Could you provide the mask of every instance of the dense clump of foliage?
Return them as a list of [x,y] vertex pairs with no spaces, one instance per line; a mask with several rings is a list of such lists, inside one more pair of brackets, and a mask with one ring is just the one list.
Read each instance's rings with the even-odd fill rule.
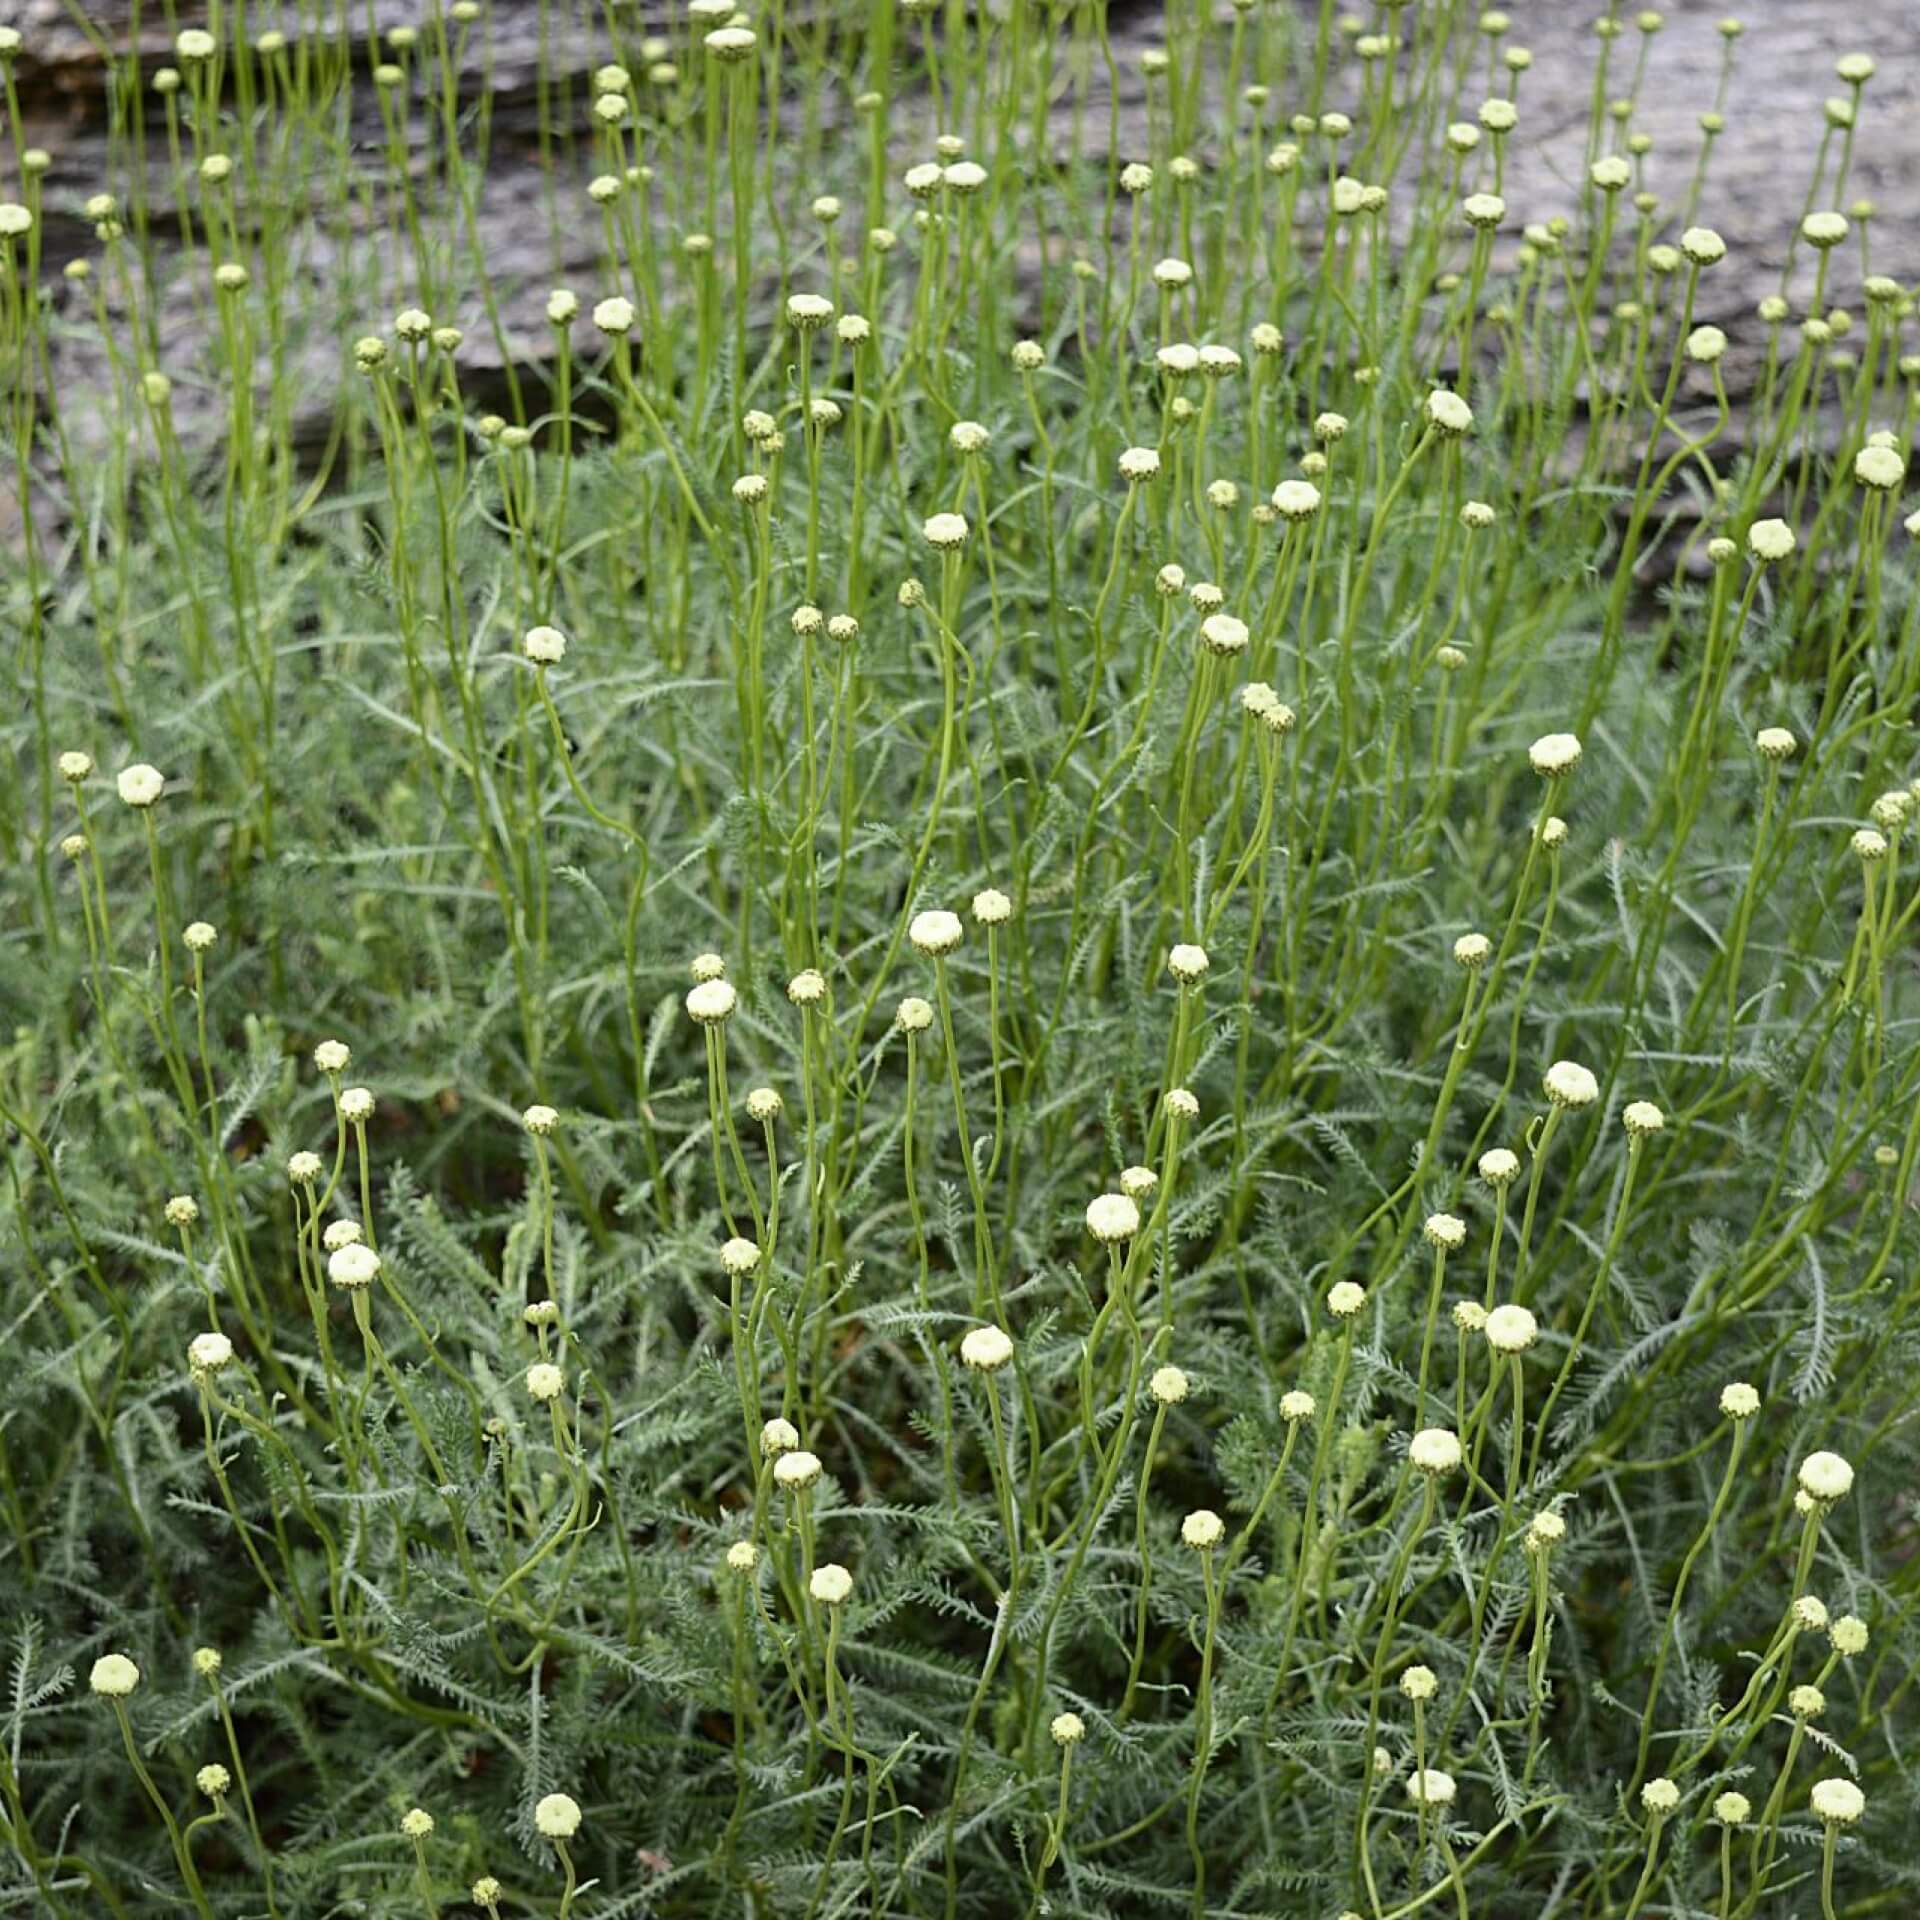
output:
[[1779,284],[1755,314],[1715,302],[1713,132],[1738,101],[1738,23],[1698,155],[1652,155],[1634,127],[1659,17],[1604,17],[1560,212],[1502,198],[1531,55],[1452,0],[1345,18],[1173,5],[1152,45],[1116,46],[1101,6],[693,8],[659,36],[616,9],[580,68],[556,11],[535,88],[549,230],[577,263],[546,286],[489,262],[482,188],[497,167],[485,7],[435,4],[417,27],[360,38],[349,13],[187,25],[157,73],[108,35],[112,177],[76,180],[13,129],[0,223],[0,350],[18,523],[0,606],[17,693],[6,722],[0,1539],[7,1602],[0,1901],[46,1915],[924,1916],[1898,1914],[1914,1903],[1916,1220],[1920,1117],[1911,859],[1920,606],[1898,524],[1917,383],[1910,299],[1842,208],[1872,63],[1844,58]]

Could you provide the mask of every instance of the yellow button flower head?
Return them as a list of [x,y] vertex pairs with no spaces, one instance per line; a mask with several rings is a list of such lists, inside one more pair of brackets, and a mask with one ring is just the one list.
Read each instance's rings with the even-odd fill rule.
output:
[[1423,407],[1423,415],[1429,426],[1444,435],[1459,436],[1468,433],[1474,424],[1472,410],[1462,397],[1448,389],[1434,389],[1428,395]]
[[1813,1500],[1823,1503],[1832,1503],[1846,1497],[1853,1485],[1854,1471],[1850,1463],[1837,1453],[1823,1450],[1809,1454],[1802,1462],[1797,1473],[1798,1484]]
[[562,1840],[572,1837],[578,1830],[582,1817],[580,1805],[570,1796],[560,1791],[544,1796],[536,1805],[534,1815],[536,1830],[549,1839]]
[[957,914],[946,910],[927,910],[914,915],[909,927],[909,941],[918,952],[929,957],[943,956],[959,946],[964,936],[963,926]]
[[381,1271],[381,1257],[371,1248],[356,1241],[339,1247],[330,1253],[328,1263],[329,1278],[334,1285],[351,1292],[368,1287]]
[[1149,1381],[1149,1391],[1154,1400],[1164,1406],[1178,1404],[1187,1399],[1190,1389],[1189,1377],[1183,1369],[1172,1365],[1165,1365],[1155,1370]]
[[1209,1551],[1218,1545],[1224,1534],[1224,1524],[1218,1514],[1208,1509],[1199,1509],[1187,1514],[1182,1523],[1182,1539],[1187,1546],[1198,1551]]
[[1484,1332],[1489,1345],[1497,1352],[1510,1355],[1524,1352],[1533,1346],[1537,1338],[1538,1330],[1535,1316],[1524,1306],[1505,1304],[1494,1308],[1488,1315]]
[[731,984],[722,979],[709,979],[697,983],[684,998],[687,1015],[698,1025],[718,1025],[731,1017],[737,1007],[737,994]]
[[1566,1523],[1558,1513],[1542,1512],[1534,1517],[1527,1530],[1524,1542],[1529,1550],[1537,1554],[1548,1552],[1566,1538]]
[[1809,1802],[1812,1810],[1821,1820],[1835,1826],[1851,1826],[1860,1819],[1865,1809],[1865,1800],[1861,1789],[1851,1781],[1843,1778],[1832,1778],[1817,1782],[1810,1791]]
[[99,1657],[93,1664],[89,1678],[90,1689],[96,1694],[111,1699],[120,1699],[131,1695],[141,1681],[140,1671],[133,1661],[122,1654],[112,1653]]
[[1544,778],[1564,775],[1574,770],[1580,763],[1583,751],[1579,738],[1571,733],[1550,733],[1535,740],[1529,750],[1529,762],[1534,772]]
[[122,770],[116,781],[119,798],[129,807],[140,810],[152,807],[163,794],[166,779],[156,768],[144,763],[135,763]]
[[189,1344],[189,1371],[196,1376],[216,1374],[232,1363],[235,1357],[231,1340],[226,1334],[215,1331],[208,1331],[195,1336]]
[[1206,651],[1220,657],[1229,657],[1245,651],[1249,643],[1250,636],[1247,624],[1235,616],[1224,613],[1214,613],[1201,623],[1200,640]]
[[1204,978],[1210,969],[1210,959],[1204,948],[1192,943],[1176,943],[1168,955],[1168,969],[1176,981],[1185,984],[1193,984]]
[[1130,1239],[1139,1231],[1140,1221],[1139,1209],[1134,1200],[1123,1194],[1102,1194],[1089,1203],[1086,1212],[1087,1228],[1094,1238],[1104,1244],[1116,1244]]
[[774,1478],[779,1485],[790,1490],[803,1490],[816,1484],[822,1476],[822,1466],[817,1456],[808,1450],[796,1449],[781,1454],[775,1461]]
[[812,1597],[817,1603],[835,1608],[843,1603],[851,1596],[853,1581],[850,1572],[839,1563],[827,1563],[816,1568],[810,1577],[809,1590]]
[[1829,1629],[1830,1642],[1834,1650],[1844,1657],[1850,1658],[1864,1651],[1869,1642],[1869,1629],[1864,1621],[1853,1615],[1843,1615],[1832,1620]]
[[962,1339],[960,1349],[963,1364],[972,1370],[988,1373],[998,1371],[1011,1361],[1014,1349],[1011,1337],[998,1326],[982,1326],[970,1330]]
[[1906,463],[1899,453],[1889,446],[1869,445],[1857,452],[1853,465],[1854,477],[1863,487],[1880,492],[1896,492],[1902,484],[1906,473]]
[[1576,1110],[1592,1105],[1599,1097],[1598,1081],[1591,1071],[1578,1063],[1562,1060],[1551,1064],[1544,1077],[1543,1084],[1546,1095],[1554,1105]]

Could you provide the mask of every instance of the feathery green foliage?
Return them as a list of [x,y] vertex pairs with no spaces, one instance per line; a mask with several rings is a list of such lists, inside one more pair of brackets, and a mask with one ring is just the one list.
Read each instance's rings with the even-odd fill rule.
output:
[[1871,67],[1849,60],[1775,297],[1726,310],[1710,156],[1651,156],[1632,130],[1659,16],[1602,20],[1590,123],[1563,136],[1564,214],[1501,198],[1529,56],[1455,0],[1382,8],[1374,21],[1177,3],[1144,51],[1092,5],[838,7],[576,25],[545,7],[533,95],[547,203],[522,219],[565,272],[489,266],[482,191],[503,160],[486,9],[434,4],[416,29],[216,17],[154,74],[108,32],[113,178],[73,181],[25,151],[16,39],[1,43],[19,199],[0,207],[0,336],[19,524],[0,604],[18,692],[6,729],[0,1536],[8,1601],[0,1905],[49,1915],[1194,1916],[1897,1914],[1913,1900],[1915,1252],[1920,1093],[1909,859],[1920,604],[1896,524],[1917,400],[1909,298],[1841,207]]

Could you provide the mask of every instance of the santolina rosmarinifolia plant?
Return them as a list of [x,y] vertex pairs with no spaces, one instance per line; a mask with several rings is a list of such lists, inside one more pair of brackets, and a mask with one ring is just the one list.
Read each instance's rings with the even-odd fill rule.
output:
[[393,28],[310,8],[174,22],[157,62],[102,26],[109,171],[93,179],[28,143],[31,34],[0,28],[10,138],[0,208],[0,348],[14,517],[0,604],[17,694],[6,723],[5,1373],[0,1412],[9,1684],[0,1772],[7,1907],[59,1916],[1361,1916],[1894,1915],[1914,1898],[1915,1165],[1920,1146],[1910,861],[1920,640],[1905,470],[1920,385],[1911,300],[1849,179],[1874,63],[1844,55],[1820,127],[1781,126],[1781,271],[1755,312],[1729,297],[1712,153],[1766,37],[1727,20],[1693,149],[1655,152],[1640,104],[1664,79],[1658,13],[1541,28],[1592,75],[1590,116],[1553,142],[1570,213],[1509,202],[1532,55],[1499,12],[1174,6],[1144,42],[1091,6],[685,7],[665,24],[541,15],[528,131],[545,194],[516,218],[576,264],[539,285],[488,260],[498,22],[466,0]]

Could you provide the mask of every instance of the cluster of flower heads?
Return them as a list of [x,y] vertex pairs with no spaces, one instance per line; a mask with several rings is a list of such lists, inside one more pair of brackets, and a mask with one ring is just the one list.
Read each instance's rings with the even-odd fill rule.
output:
[[[703,1029],[719,1028],[732,1018],[740,1005],[738,992],[726,975],[726,962],[720,954],[704,953],[691,962],[692,984],[683,1001],[688,1018]],[[940,963],[963,944],[966,929],[960,915],[948,909],[924,909],[911,916],[906,937],[916,952]],[[990,936],[1013,917],[1014,903],[1005,892],[989,886],[974,893],[969,908],[972,920]],[[830,997],[826,974],[810,966],[790,978],[785,993],[792,1004],[804,1011],[822,1007]],[[910,1036],[929,1030],[936,1015],[933,1005],[920,996],[908,995],[897,1006],[895,1025]],[[780,1097],[774,1089],[756,1089],[749,1097],[749,1112],[757,1121],[778,1118]]]
[[[118,1651],[96,1657],[89,1672],[89,1690],[125,1717],[126,1703],[143,1684],[144,1675],[133,1659]],[[571,1795],[551,1791],[533,1807],[534,1830],[560,1848],[577,1833],[582,1822],[582,1810]],[[232,1776],[226,1764],[209,1761],[195,1772],[196,1787],[219,1807],[232,1785]],[[402,1835],[420,1845],[437,1830],[432,1813],[415,1805],[403,1814],[398,1826]],[[218,1648],[203,1646],[194,1651],[191,1663],[196,1674],[218,1693],[224,1658]],[[490,1874],[477,1880],[472,1891],[476,1903],[489,1906],[500,1897],[500,1882]]]
[[[759,1435],[762,1470],[779,1489],[795,1500],[812,1495],[823,1479],[823,1464],[815,1453],[801,1446],[799,1431],[782,1415],[765,1420]],[[815,1603],[835,1610],[850,1601],[855,1587],[852,1574],[843,1564],[829,1561],[816,1564],[808,1576],[808,1593]],[[726,1569],[742,1577],[755,1575],[760,1559],[759,1547],[751,1540],[738,1540],[730,1545],[725,1556]],[[994,1370],[1012,1356],[1009,1341],[1006,1355],[994,1360],[988,1371]]]
[[[1135,1239],[1160,1176],[1138,1165],[1086,1206],[1086,1228],[1098,1244],[1119,1249]],[[904,184],[931,220],[930,204],[979,193],[989,175],[953,140],[951,153],[908,170]],[[1526,1306],[1461,1304],[1454,1317],[1498,1354],[1517,1357],[1535,1346],[1539,1325]],[[821,1481],[822,1465],[785,1418],[764,1425],[760,1446],[774,1483],[797,1497]],[[357,1222],[338,1220],[324,1230],[329,1279],[347,1292],[364,1291],[382,1272]],[[1166,381],[1232,378],[1245,369],[1235,348],[1171,341],[1154,355]],[[1222,659],[1246,652],[1251,631],[1203,581],[1190,588],[1202,649]],[[1796,1470],[1796,1504],[1818,1514],[1852,1492],[1854,1469],[1839,1454],[1811,1452]],[[1861,861],[1881,860],[1914,807],[1916,788],[1880,794],[1850,844]],[[720,1027],[739,1007],[721,959],[698,959],[685,1011],[702,1028]],[[758,39],[728,0],[694,0],[695,15],[714,19],[703,46],[723,64],[750,58]],[[1870,494],[1893,494],[1903,486],[1907,467],[1892,434],[1876,434],[1853,456],[1852,477]],[[363,1128],[375,1110],[370,1090],[340,1084],[351,1058],[344,1044],[326,1041],[314,1053],[345,1123]],[[1416,1430],[1406,1445],[1410,1466],[1436,1482],[1462,1470],[1463,1444],[1449,1428]],[[960,914],[933,908],[913,915],[906,938],[918,955],[942,963],[966,938]],[[1002,1326],[981,1324],[959,1338],[959,1359],[970,1372],[991,1377],[1015,1361],[1015,1341]],[[1543,1091],[1554,1110],[1579,1111],[1597,1104],[1602,1088],[1590,1068],[1560,1059],[1544,1074]],[[1324,460],[1274,487],[1269,512],[1282,523],[1306,522],[1321,510]],[[1802,1595],[1793,1614],[1801,1630],[1827,1632],[1838,1654],[1864,1649],[1865,1625]],[[1864,1814],[1864,1796],[1850,1780],[1829,1778],[1811,1788],[1810,1808],[1828,1826],[1850,1826]],[[1424,429],[1443,440],[1471,433],[1474,413],[1460,394],[1436,388],[1421,406]],[[1755,566],[1779,565],[1795,552],[1796,534],[1785,520],[1763,517],[1746,528],[1745,551]],[[395,316],[392,332],[404,348],[455,352],[461,334],[410,308]],[[1581,764],[1581,740],[1560,732],[1534,742],[1529,764],[1546,782],[1562,782]],[[1513,131],[1511,103],[1492,101],[1447,135],[1456,153]],[[1329,187],[1330,210],[1341,218],[1382,212],[1387,190],[1340,173]],[[100,1698],[124,1703],[142,1680],[132,1660],[113,1652],[95,1661],[89,1683]],[[582,1810],[568,1794],[550,1793],[533,1808],[534,1829],[559,1845],[578,1832]],[[1416,1767],[1405,1780],[1407,1799],[1424,1808],[1450,1807],[1459,1792],[1453,1775],[1436,1767]],[[1712,266],[1726,251],[1711,229],[1688,228],[1672,262],[1654,258],[1655,271]],[[924,520],[924,540],[943,556],[962,552],[973,533],[964,513],[945,510]],[[165,776],[141,763],[117,776],[121,800],[144,813],[164,796]],[[523,634],[521,652],[537,670],[561,664],[569,641],[557,626],[537,625]],[[855,1584],[846,1567],[828,1561],[812,1569],[807,1591],[823,1607],[846,1604]],[[216,1331],[194,1338],[188,1357],[195,1378],[211,1378],[234,1361],[231,1341]],[[1204,946],[1176,942],[1165,964],[1180,989],[1198,989],[1212,967]],[[786,323],[803,336],[836,321],[831,301],[803,292],[787,299]],[[1244,709],[1279,733],[1293,726],[1294,714],[1264,682],[1242,689]],[[804,605],[791,616],[795,635],[854,639],[858,623]],[[1211,1553],[1226,1536],[1220,1515],[1203,1507],[1185,1515],[1180,1536],[1194,1552]],[[1801,239],[1820,251],[1843,244],[1850,229],[1844,214],[1816,210],[1801,221]],[[631,82],[622,68],[596,74],[598,117],[611,123],[625,113]],[[1468,194],[1459,211],[1476,235],[1500,228],[1508,209],[1497,193]],[[1119,454],[1118,477],[1131,488],[1159,478],[1160,451],[1139,445]],[[1455,1214],[1430,1214],[1423,1237],[1439,1257],[1462,1248],[1469,1230]],[[616,340],[636,325],[632,302],[613,295],[592,306],[593,325]],[[1654,1822],[1672,1815],[1683,1797],[1676,1781],[1658,1776],[1641,1787],[1641,1805]],[[1166,1364],[1153,1371],[1148,1391],[1162,1407],[1184,1402],[1193,1385],[1183,1369]],[[1665,1128],[1662,1109],[1641,1099],[1625,1105],[1620,1120],[1635,1144]],[[1528,1522],[1526,1548],[1545,1555],[1566,1538],[1566,1520],[1547,1509]],[[1477,1171],[1490,1188],[1505,1189],[1521,1171],[1518,1155],[1499,1147],[1481,1155]],[[788,1000],[806,1010],[828,1001],[827,976],[809,967],[788,982]],[[1006,894],[985,888],[970,903],[975,924],[991,932],[1015,911]],[[1608,155],[1590,168],[1592,186],[1610,196],[1633,183],[1629,160]],[[562,1368],[543,1359],[525,1373],[531,1398],[554,1402],[565,1390]],[[1701,325],[1687,335],[1688,358],[1711,367],[1727,350],[1722,329]],[[720,1248],[722,1268],[739,1277],[758,1271],[762,1250],[737,1235]],[[1737,1381],[1722,1390],[1719,1411],[1737,1423],[1759,1414],[1758,1391]],[[1799,748],[1791,730],[1773,725],[1755,734],[1755,752],[1777,766]],[[1493,961],[1493,943],[1471,931],[1454,941],[1454,959],[1472,974]],[[1366,1290],[1342,1280],[1327,1292],[1329,1312],[1349,1323],[1365,1308]],[[1297,119],[1294,133],[1337,143],[1352,130],[1344,114]],[[1192,267],[1171,257],[1153,266],[1154,285],[1169,298],[1191,285]],[[955,452],[968,459],[986,452],[988,429],[962,420],[948,434]],[[771,416],[748,414],[745,437],[766,457],[781,451]],[[214,36],[188,29],[175,50],[188,66],[216,58]],[[1716,1820],[1735,1827],[1752,1817],[1746,1795],[1726,1790],[1712,1802]],[[909,1035],[927,1030],[936,1016],[924,998],[902,1000],[897,1025]],[[1434,1695],[1435,1675],[1418,1664],[1401,1675],[1401,1692],[1418,1705]],[[777,1091],[757,1087],[746,1099],[749,1115],[770,1126],[782,1111]],[[355,361],[371,375],[388,366],[388,345],[372,335],[355,346]],[[579,317],[578,298],[559,289],[547,301],[548,320],[564,331]],[[326,1170],[317,1154],[295,1153],[288,1169],[297,1186],[314,1187]],[[872,337],[863,317],[844,313],[834,325],[839,343],[859,348]],[[555,1108],[535,1104],[523,1116],[528,1135],[544,1140],[560,1123]],[[1049,1728],[1063,1750],[1086,1738],[1082,1717],[1063,1711]],[[1788,1701],[1797,1719],[1817,1719],[1825,1704],[1818,1687],[1801,1686]],[[195,1778],[216,1804],[232,1783],[225,1766],[210,1762]],[[734,482],[734,497],[750,507],[767,498],[767,476],[754,472]],[[1198,1098],[1179,1087],[1164,1096],[1170,1122],[1198,1117]],[[27,209],[0,203],[0,241],[30,231]],[[678,77],[660,40],[641,47],[658,84]],[[179,1195],[166,1206],[169,1223],[186,1233],[198,1220],[195,1202]],[[209,922],[192,922],[182,936],[190,952],[204,955],[218,938]],[[1280,1402],[1287,1422],[1313,1418],[1314,1397],[1296,1389]],[[434,1834],[433,1816],[416,1807],[399,1824],[417,1844]],[[1045,364],[1038,343],[1020,341],[1011,357],[1024,375]],[[758,1549],[738,1540],[725,1556],[733,1572],[752,1573]],[[1249,337],[1259,357],[1282,351],[1279,330],[1262,324]],[[1129,195],[1150,189],[1153,170],[1134,163],[1120,177]],[[1527,227],[1526,246],[1547,253],[1560,243],[1551,226]],[[87,755],[64,754],[60,771],[77,784],[93,771]],[[558,1311],[547,1301],[527,1308],[527,1322],[544,1336]],[[838,422],[836,405],[815,400],[806,424],[820,430]],[[1314,434],[1328,444],[1347,429],[1341,415],[1321,414]],[[1492,508],[1468,501],[1460,516],[1470,529],[1492,525]],[[1170,563],[1158,576],[1163,594],[1187,590],[1182,569]],[[1363,59],[1391,51],[1391,35],[1360,35]],[[1285,145],[1268,157],[1271,172],[1292,171],[1300,151]],[[492,1908],[501,1888],[489,1875],[473,1885],[475,1902]],[[1857,90],[1872,64],[1852,56],[1839,69]],[[1564,841],[1566,824],[1549,815],[1540,829],[1543,846]],[[596,201],[614,197],[622,181],[601,175],[589,190]],[[1208,497],[1219,507],[1235,504],[1232,482],[1214,482]],[[813,211],[830,226],[840,204],[821,195]],[[1525,69],[1526,49],[1507,48],[1509,70]],[[1199,169],[1183,156],[1170,169],[1182,181]],[[1735,558],[1734,542],[1718,541],[1715,561]],[[453,17],[470,18],[478,9],[460,0]]]
[[[351,1299],[361,1300],[384,1271],[382,1258],[358,1220],[344,1217],[331,1220],[318,1234],[329,1282]],[[338,1120],[361,1136],[374,1114],[377,1101],[369,1088],[343,1083],[353,1057],[347,1043],[329,1038],[313,1048],[313,1065],[329,1081]],[[562,1368],[545,1357],[545,1333],[559,1322],[558,1308],[551,1300],[528,1304],[523,1319],[540,1338],[543,1357],[528,1367],[524,1383],[531,1399],[542,1404],[557,1401],[565,1388]],[[303,1148],[289,1156],[286,1169],[291,1184],[305,1195],[315,1227],[340,1183],[341,1169],[337,1164],[331,1174],[319,1153]],[[230,1336],[215,1329],[196,1335],[188,1344],[189,1377],[204,1389],[211,1389],[218,1375],[235,1363],[237,1355]],[[545,1141],[559,1126],[559,1111],[544,1103],[533,1103],[521,1115],[526,1133],[537,1143]],[[165,1218],[184,1238],[190,1235],[200,1216],[199,1204],[189,1195],[175,1195],[165,1203]]]

